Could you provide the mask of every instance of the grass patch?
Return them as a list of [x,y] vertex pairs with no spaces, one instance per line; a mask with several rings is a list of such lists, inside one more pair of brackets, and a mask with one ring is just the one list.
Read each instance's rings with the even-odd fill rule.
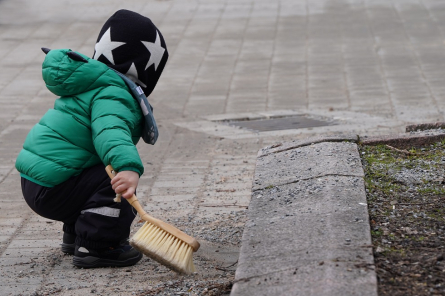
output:
[[364,179],[367,195],[369,215],[371,226],[371,236],[374,249],[374,256],[378,281],[378,290],[379,296],[394,295],[445,295],[445,279],[442,272],[445,268],[445,260],[436,260],[443,257],[445,253],[445,140],[425,147],[403,150],[384,145],[372,146],[359,146],[360,153],[365,175]]

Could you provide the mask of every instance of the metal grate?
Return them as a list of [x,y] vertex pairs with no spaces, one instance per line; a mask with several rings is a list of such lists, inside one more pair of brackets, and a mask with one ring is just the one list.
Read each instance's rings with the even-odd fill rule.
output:
[[297,116],[274,118],[266,119],[244,120],[235,120],[227,122],[229,125],[236,126],[250,130],[261,132],[269,131],[273,131],[293,129],[307,128],[334,125],[334,123],[332,122],[316,119],[306,117],[303,115],[295,115]]

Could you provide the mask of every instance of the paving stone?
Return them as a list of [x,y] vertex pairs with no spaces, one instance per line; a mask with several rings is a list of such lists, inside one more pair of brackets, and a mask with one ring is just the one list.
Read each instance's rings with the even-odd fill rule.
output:
[[19,249],[30,248],[43,248],[58,247],[60,243],[60,240],[55,239],[51,240],[47,239],[16,239],[10,243],[9,248],[15,248]]
[[12,283],[10,284],[6,284],[2,285],[2,293],[4,293],[4,295],[14,295],[27,294],[31,294],[37,290],[36,285],[34,284],[17,284]]
[[152,195],[150,196],[152,201],[155,202],[164,202],[162,203],[171,202],[180,202],[189,201],[193,200],[196,196],[192,194],[187,194],[189,195],[184,194],[178,195],[171,194],[167,195],[163,195],[165,196],[157,195]]

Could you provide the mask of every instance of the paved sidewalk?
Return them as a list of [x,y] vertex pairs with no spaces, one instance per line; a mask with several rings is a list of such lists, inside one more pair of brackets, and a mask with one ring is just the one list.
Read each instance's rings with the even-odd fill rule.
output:
[[[153,294],[194,291],[233,281],[243,225],[250,200],[257,152],[261,147],[318,135],[379,135],[403,131],[406,124],[444,121],[445,95],[445,43],[445,2],[437,0],[221,0],[198,1],[190,0],[150,1],[134,0],[62,1],[0,0],[0,285],[4,295],[54,294],[79,295],[89,293],[122,295]],[[62,256],[58,248],[61,238],[61,224],[37,217],[24,203],[14,162],[28,131],[53,104],[55,98],[44,86],[41,79],[41,63],[44,57],[39,47],[68,48],[92,55],[96,37],[104,21],[119,8],[131,9],[148,16],[158,25],[166,40],[170,56],[165,72],[150,99],[160,128],[160,138],[156,146],[138,145],[148,173],[143,176],[138,194],[147,210],[183,228],[201,241],[204,247],[195,255],[200,274],[190,277],[178,276],[147,260],[130,269],[100,269],[93,272],[72,268],[70,256]],[[283,131],[258,133],[231,127],[220,120],[241,118],[246,114],[277,116],[288,110],[335,121],[336,125]]]

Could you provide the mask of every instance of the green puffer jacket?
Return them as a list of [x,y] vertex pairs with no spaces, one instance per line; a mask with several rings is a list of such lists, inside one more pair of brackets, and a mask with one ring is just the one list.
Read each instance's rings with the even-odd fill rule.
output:
[[56,99],[54,109],[50,109],[30,131],[16,160],[16,167],[23,177],[44,187],[53,187],[80,173],[86,168],[102,163],[106,165],[111,164],[116,171],[130,170],[142,174],[144,168],[135,145],[140,140],[143,121],[143,115],[137,102],[132,96],[124,81],[112,70],[102,63],[82,55],[89,63],[76,61],[67,56],[68,48],[59,50],[51,50],[47,55],[43,63],[42,75],[48,89],[60,98]]

